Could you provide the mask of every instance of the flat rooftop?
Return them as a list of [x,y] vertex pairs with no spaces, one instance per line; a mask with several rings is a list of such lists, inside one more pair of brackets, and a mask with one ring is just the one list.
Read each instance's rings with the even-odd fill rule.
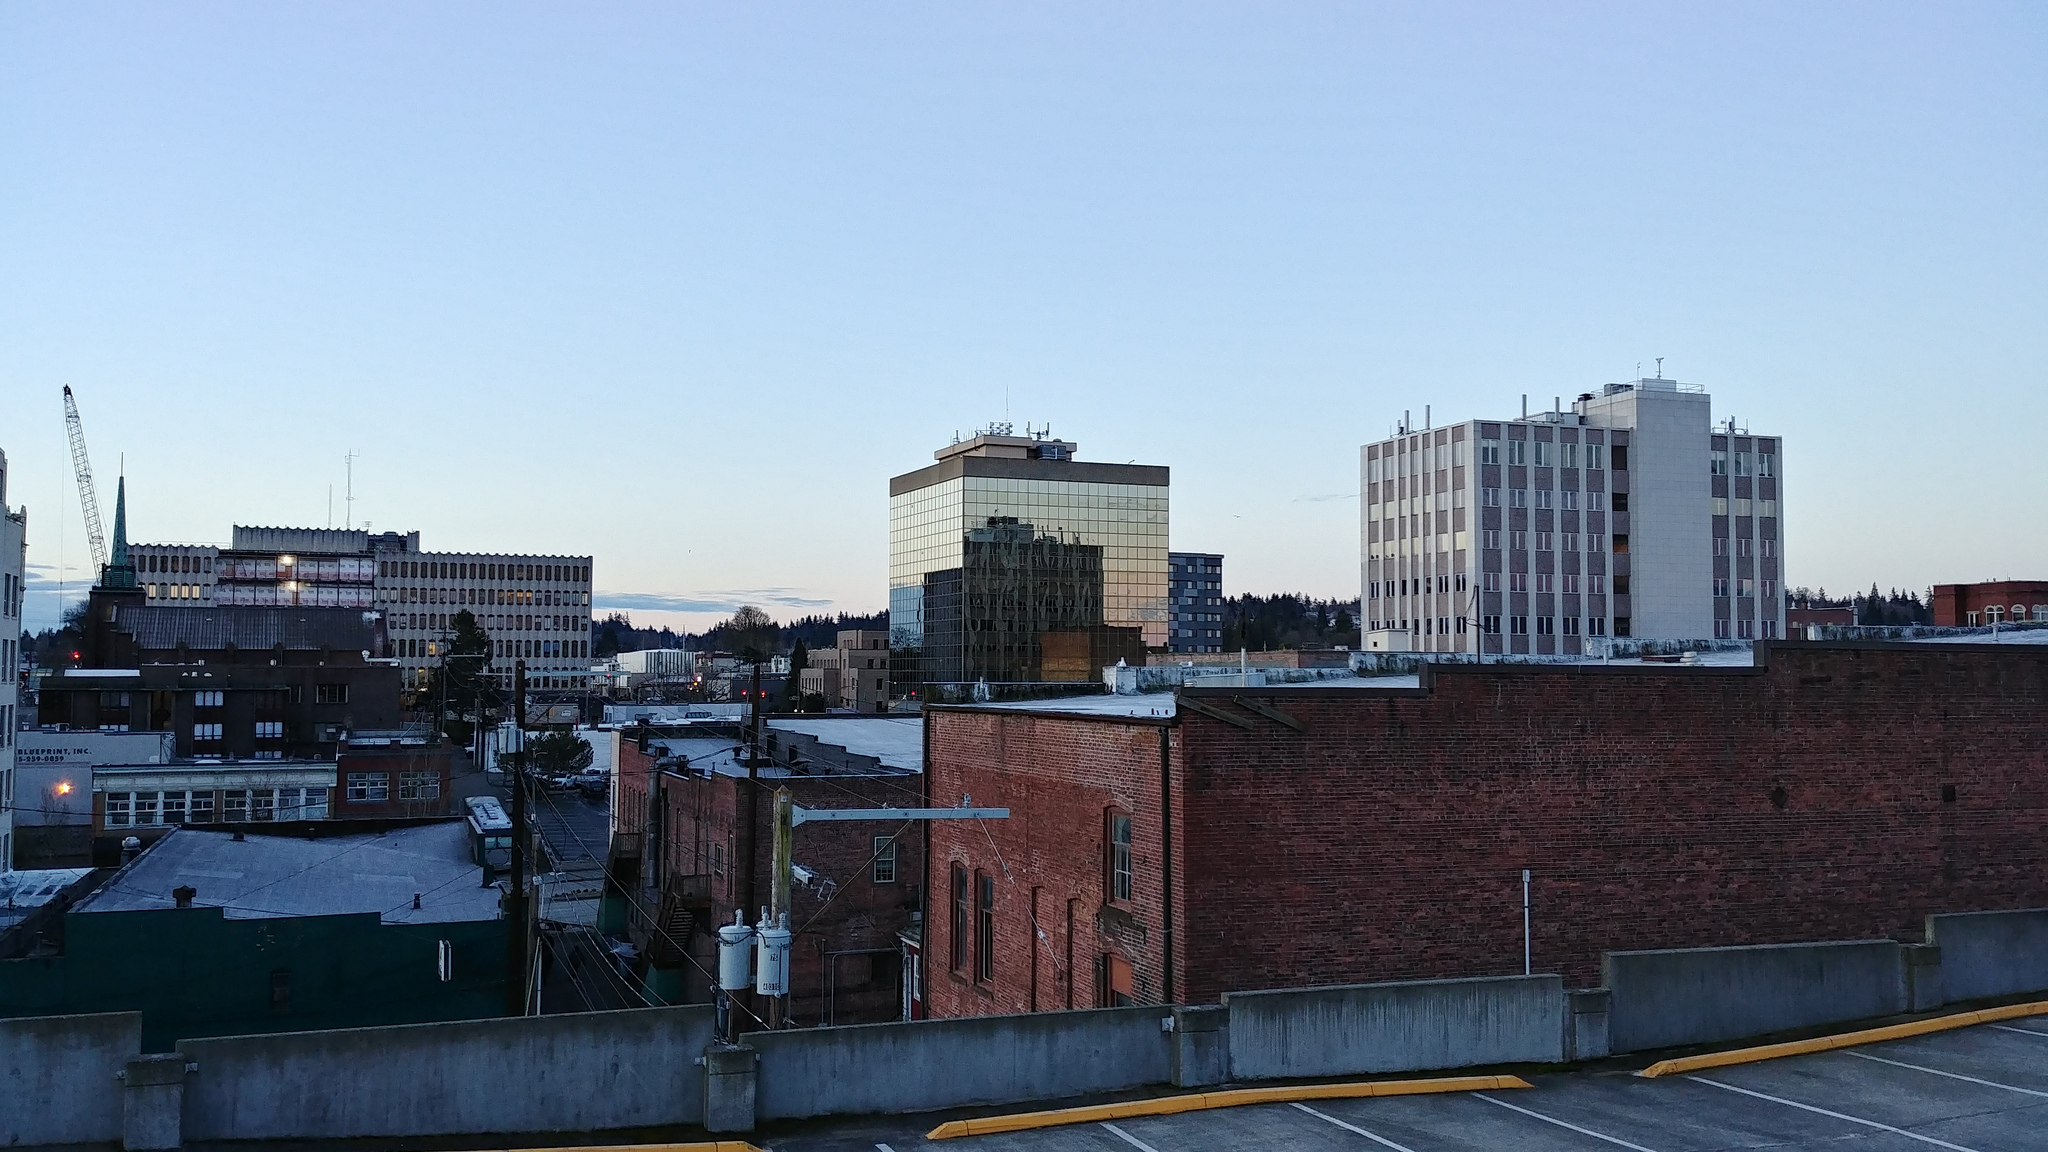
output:
[[[309,838],[250,834],[238,841],[231,832],[180,828],[159,839],[72,910],[78,914],[176,908],[175,888],[194,887],[196,907],[219,908],[231,920],[376,912],[384,923],[438,923],[496,919],[501,889],[483,886],[481,868],[473,862],[470,828],[463,820],[382,831]],[[421,908],[412,907],[417,893]]]

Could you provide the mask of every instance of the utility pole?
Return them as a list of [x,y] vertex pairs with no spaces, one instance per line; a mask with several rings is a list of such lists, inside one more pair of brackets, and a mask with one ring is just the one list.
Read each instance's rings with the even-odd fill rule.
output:
[[512,791],[511,893],[508,899],[507,1015],[524,1016],[527,1008],[526,978],[528,969],[525,876],[527,839],[524,737],[523,724],[526,682],[524,659],[515,662],[513,724],[511,729],[515,750],[510,757],[508,777]]

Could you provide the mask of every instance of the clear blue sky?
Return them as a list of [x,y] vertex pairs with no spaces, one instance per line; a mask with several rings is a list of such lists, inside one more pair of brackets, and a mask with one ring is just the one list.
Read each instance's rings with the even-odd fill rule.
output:
[[[887,478],[989,419],[1048,422],[1088,458],[1172,465],[1174,547],[1227,553],[1227,590],[1357,595],[1356,447],[1428,403],[1438,419],[1507,414],[1650,367],[1710,388],[1718,413],[1784,436],[1789,582],[1832,588],[2048,574],[2048,387],[2048,5],[2026,4],[973,5],[15,4],[0,7],[0,430],[42,588],[86,553],[61,424],[60,385],[78,389],[109,518],[118,459],[125,453],[135,539],[225,541],[230,523],[323,524],[354,448],[358,521],[422,532],[427,547],[594,553],[602,604],[641,605],[640,619],[700,623],[748,599],[777,613],[884,606]],[[54,617],[55,596],[37,593],[30,624]]]

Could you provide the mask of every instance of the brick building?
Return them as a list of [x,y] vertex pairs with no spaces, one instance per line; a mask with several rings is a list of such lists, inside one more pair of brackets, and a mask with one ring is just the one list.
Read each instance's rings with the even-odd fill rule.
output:
[[1934,586],[1931,595],[1934,623],[1938,626],[1963,627],[1997,623],[2048,622],[2048,581],[1998,581]]
[[1778,642],[1758,644],[1755,667],[1426,666],[1418,688],[1307,687],[1183,690],[1175,716],[1077,714],[1001,706],[932,709],[928,742],[931,792],[1011,808],[1009,821],[931,828],[925,996],[932,1016],[1017,1012],[1121,1002],[1201,1002],[1233,989],[1520,973],[1523,960],[1520,870],[1533,871],[1532,964],[1578,985],[1599,984],[1602,951],[1889,936],[1916,940],[1926,914],[2048,905],[2048,647]]
[[[669,1003],[703,1003],[712,999],[710,975],[716,971],[716,928],[741,912],[749,924],[757,922],[772,893],[773,792],[786,786],[804,808],[914,807],[923,805],[922,723],[918,718],[843,715],[768,719],[755,764],[748,766],[743,728],[702,725],[662,729],[646,726],[621,733],[611,874],[640,877],[627,927],[649,961],[645,981],[650,991]],[[897,1020],[903,1001],[899,933],[914,925],[922,900],[924,829],[918,823],[809,823],[795,830],[792,859],[816,879],[792,885],[791,1020],[799,1025]]]

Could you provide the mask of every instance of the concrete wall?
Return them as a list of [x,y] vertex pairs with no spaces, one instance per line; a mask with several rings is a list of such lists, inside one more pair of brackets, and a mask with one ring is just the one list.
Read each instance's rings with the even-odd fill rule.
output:
[[1932,915],[1927,918],[1926,940],[1940,949],[1942,990],[1947,1001],[1960,1001],[2048,990],[2048,908],[2017,911]]
[[1172,1009],[1157,1006],[907,1022],[747,1035],[742,1042],[761,1053],[757,1112],[763,1120],[827,1115],[912,1112],[968,1105],[1054,1099],[1169,1082],[1171,1049],[1160,1022]]
[[1755,1037],[1778,1031],[1905,1012],[1908,1006],[1901,946],[1892,940],[1857,941],[1606,953],[1604,960],[1605,982],[1611,993],[1610,1022],[1612,1048],[1616,1053]]
[[199,1067],[186,1088],[184,1134],[188,1141],[583,1132],[642,1126],[697,1123],[703,1112],[703,1075],[695,1062],[711,1039],[713,1008],[691,1006],[597,1013],[182,1041],[179,1047]]
[[121,1140],[123,1130],[122,1082],[116,1077],[141,1050],[141,1013],[121,1013],[0,1019],[0,1147],[53,1144],[106,1143]]
[[1565,999],[1559,976],[1538,976],[1407,982],[1226,994],[1232,1077],[1237,1080],[1348,1075],[1373,1072],[1442,1069],[1495,1064],[1560,1061],[1563,1057]]

